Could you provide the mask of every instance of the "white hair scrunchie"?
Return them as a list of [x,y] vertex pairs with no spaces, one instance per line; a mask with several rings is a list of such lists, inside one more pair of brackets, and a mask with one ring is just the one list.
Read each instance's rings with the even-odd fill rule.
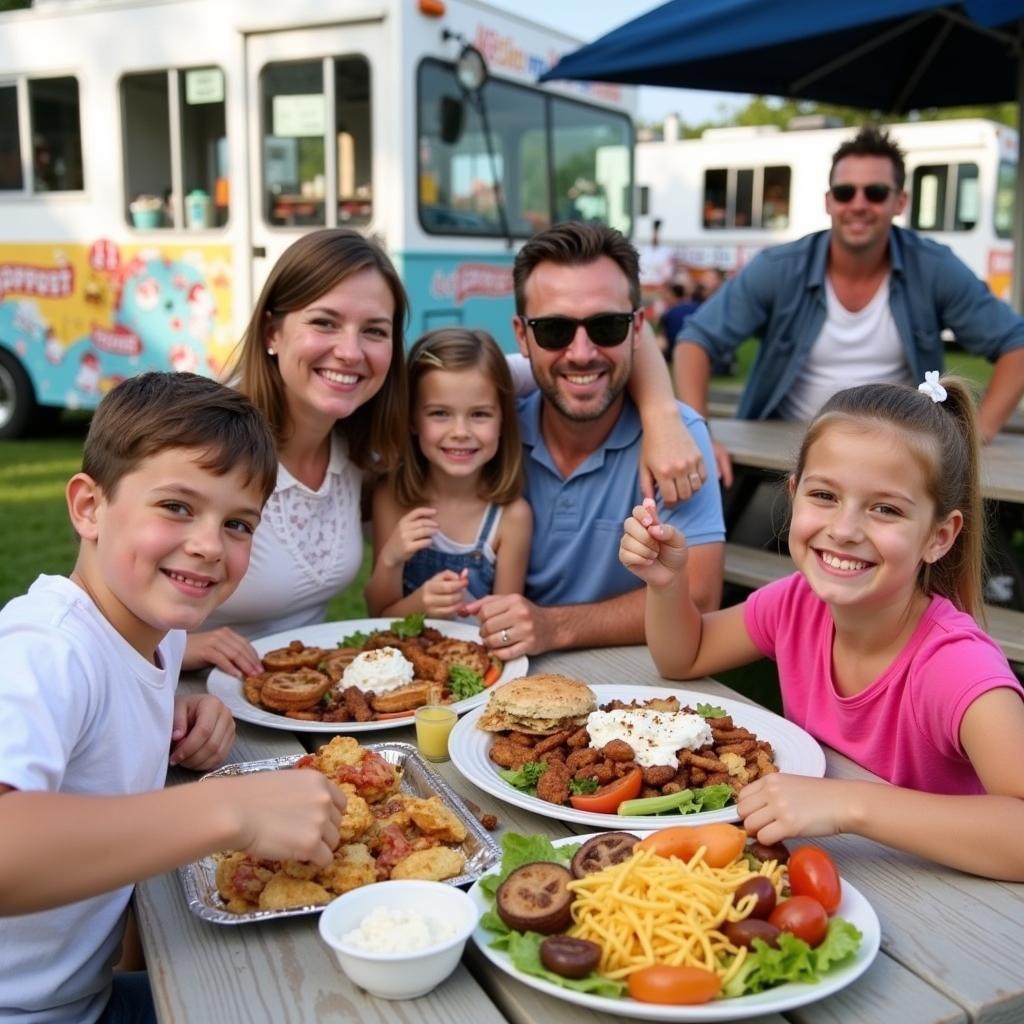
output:
[[924,381],[918,385],[918,390],[926,394],[932,401],[936,403],[944,401],[947,397],[947,391],[939,382],[940,371],[936,370],[931,371],[926,371]]

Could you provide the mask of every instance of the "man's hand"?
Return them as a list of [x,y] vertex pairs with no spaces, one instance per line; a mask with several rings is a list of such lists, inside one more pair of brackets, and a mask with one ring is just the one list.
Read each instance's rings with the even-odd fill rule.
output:
[[463,610],[464,614],[477,616],[480,622],[481,641],[502,661],[508,661],[521,656],[543,653],[554,646],[544,609],[534,604],[518,593],[501,595],[490,595],[466,605]]
[[390,569],[403,565],[418,551],[428,547],[439,528],[435,508],[421,507],[412,510],[403,516],[381,549],[379,557],[384,566]]
[[716,461],[717,472],[723,486],[727,488],[731,487],[734,480],[734,476],[731,458],[728,451],[722,443],[718,442],[712,436],[712,446]]
[[176,696],[175,701],[169,764],[197,771],[205,771],[221,766],[231,749],[235,735],[234,721],[230,712],[219,699],[209,694],[195,694],[184,696]]
[[673,527],[659,522],[654,503],[651,499],[645,499],[643,504],[634,508],[631,516],[625,521],[623,536],[620,543],[619,556],[622,565],[651,587],[660,589],[671,585],[686,570],[688,559],[688,549],[683,535]]

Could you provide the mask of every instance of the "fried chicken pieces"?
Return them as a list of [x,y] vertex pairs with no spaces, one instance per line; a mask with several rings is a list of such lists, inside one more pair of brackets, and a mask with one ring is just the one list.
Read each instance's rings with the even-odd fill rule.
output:
[[[361,647],[344,647],[332,650],[306,646],[296,639],[285,647],[267,652],[262,658],[265,671],[243,679],[243,691],[246,701],[256,706],[294,719],[343,723],[371,721],[379,716],[406,712],[428,703],[447,703],[451,698],[448,689],[449,669],[456,665],[471,669],[483,677],[496,662],[483,644],[447,637],[435,628],[425,627],[418,636],[409,639],[389,630],[374,632]],[[345,670],[360,653],[392,646],[413,666],[413,681],[405,686],[379,695],[341,684]]]
[[347,806],[339,828],[340,842],[331,864],[322,869],[306,862],[257,860],[238,850],[217,855],[216,886],[227,910],[236,914],[319,905],[357,887],[390,878],[443,880],[460,875],[466,865],[463,850],[442,844],[461,844],[468,836],[463,822],[436,796],[425,798],[399,792],[400,771],[378,754],[362,747],[352,738],[338,736],[317,751],[300,759],[294,768],[320,771],[347,792]]

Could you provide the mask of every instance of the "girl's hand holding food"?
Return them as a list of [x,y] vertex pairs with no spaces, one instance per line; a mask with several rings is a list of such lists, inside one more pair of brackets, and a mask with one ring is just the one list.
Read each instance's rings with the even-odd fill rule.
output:
[[345,792],[319,772],[305,768],[257,773],[249,776],[211,780],[201,783],[202,787],[216,788],[214,797],[227,812],[237,815],[235,835],[227,845],[242,850],[256,859],[309,861],[320,867],[328,866],[339,841],[339,827],[346,804]]
[[404,564],[418,551],[428,547],[439,528],[435,509],[427,507],[419,507],[403,515],[381,550],[379,557],[384,566],[392,569]]
[[688,549],[683,535],[673,527],[659,522],[655,502],[648,498],[641,505],[634,508],[631,516],[625,521],[623,538],[620,543],[619,556],[621,563],[635,575],[653,588],[662,588],[671,585],[685,571],[688,559]]
[[467,596],[468,570],[464,570],[457,573],[451,570],[445,570],[431,577],[422,587],[422,594],[424,609],[428,617],[437,618],[452,618],[465,603]]

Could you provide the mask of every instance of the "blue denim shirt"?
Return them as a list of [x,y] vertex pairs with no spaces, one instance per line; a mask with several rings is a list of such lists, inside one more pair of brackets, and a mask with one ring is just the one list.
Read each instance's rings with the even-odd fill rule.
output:
[[[826,230],[764,251],[688,318],[676,339],[696,342],[713,358],[727,356],[751,335],[761,339],[757,354],[736,414],[743,419],[770,419],[795,382],[826,317],[825,276],[831,231]],[[914,380],[923,380],[925,370],[942,369],[946,350],[941,331],[950,328],[963,348],[994,361],[1007,352],[1024,346],[1024,319],[993,295],[985,284],[947,248],[910,231],[893,226],[890,235],[890,308]]]

